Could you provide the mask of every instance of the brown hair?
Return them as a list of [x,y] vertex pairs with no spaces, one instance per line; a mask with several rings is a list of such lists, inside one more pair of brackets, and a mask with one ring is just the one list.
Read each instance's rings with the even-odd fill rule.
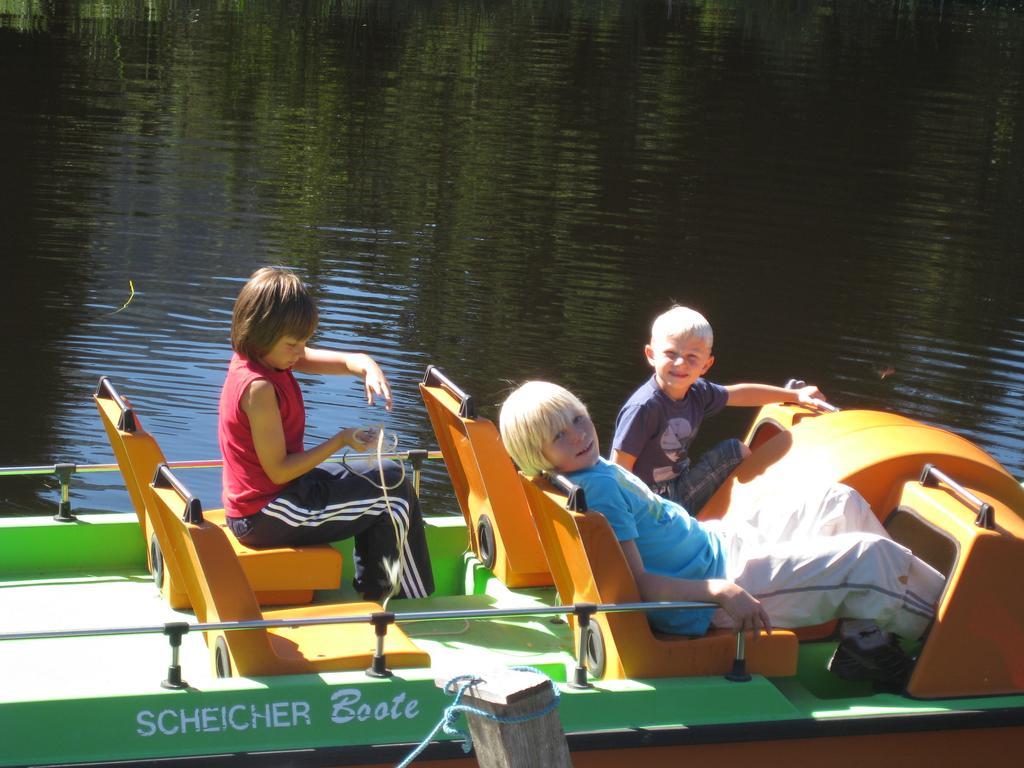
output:
[[263,267],[255,272],[243,287],[234,305],[231,335],[232,347],[238,354],[249,359],[257,359],[268,352],[278,340],[287,335],[300,339],[308,338],[316,328],[318,321],[318,310],[306,287],[294,272],[280,267]]

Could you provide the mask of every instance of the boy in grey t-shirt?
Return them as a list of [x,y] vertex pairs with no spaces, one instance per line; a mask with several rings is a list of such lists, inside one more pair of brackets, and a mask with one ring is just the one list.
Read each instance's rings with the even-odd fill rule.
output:
[[686,307],[676,306],[656,318],[652,326],[650,342],[644,347],[646,357],[655,374],[634,392],[618,413],[610,458],[639,477],[655,492],[678,503],[695,516],[729,475],[751,451],[738,439],[724,440],[691,464],[688,449],[704,418],[716,414],[725,406],[758,406],[780,402],[811,403],[815,398],[825,399],[816,386],[807,386],[794,390],[769,385],[746,383],[723,386],[708,382],[703,376],[713,364],[713,334],[710,324],[700,313]]

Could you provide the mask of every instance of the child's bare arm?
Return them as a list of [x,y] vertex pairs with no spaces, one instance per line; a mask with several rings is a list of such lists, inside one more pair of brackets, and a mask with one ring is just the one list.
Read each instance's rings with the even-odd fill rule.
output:
[[344,375],[356,375],[364,378],[364,385],[368,404],[373,404],[375,396],[384,399],[386,408],[390,410],[392,406],[392,394],[387,378],[377,363],[370,356],[363,353],[353,353],[313,348],[306,345],[303,355],[293,368],[304,373]]
[[723,579],[697,580],[680,579],[646,571],[638,549],[634,541],[621,541],[620,545],[636,581],[642,598],[646,601],[699,601],[716,602],[729,614],[738,630],[751,630],[755,632],[762,628],[770,634],[772,630],[770,619],[759,601],[736,584]]
[[241,407],[248,417],[254,445],[259,462],[269,478],[275,483],[283,485],[301,476],[347,445],[359,450],[365,450],[368,446],[367,431],[356,428],[342,430],[324,442],[308,450],[291,454],[287,452],[283,426],[276,395],[272,384],[265,380],[258,380],[250,384],[240,401]]
[[812,404],[814,400],[825,400],[826,398],[816,386],[808,385],[798,389],[789,389],[770,385],[750,383],[741,383],[724,387],[728,393],[727,406],[759,406],[782,402],[798,402],[804,404]]
[[616,463],[632,473],[637,457],[631,454],[621,451],[612,449],[610,460],[615,463]]

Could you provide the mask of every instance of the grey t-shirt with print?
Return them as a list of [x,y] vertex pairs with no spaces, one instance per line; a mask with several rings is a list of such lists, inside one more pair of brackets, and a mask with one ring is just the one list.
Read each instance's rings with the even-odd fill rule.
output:
[[678,476],[689,463],[688,448],[695,437],[704,418],[719,412],[726,404],[729,395],[724,387],[698,377],[682,400],[673,400],[658,387],[656,380],[654,376],[639,387],[622,407],[617,417],[612,446],[613,450],[636,456],[633,473],[650,486],[660,485]]

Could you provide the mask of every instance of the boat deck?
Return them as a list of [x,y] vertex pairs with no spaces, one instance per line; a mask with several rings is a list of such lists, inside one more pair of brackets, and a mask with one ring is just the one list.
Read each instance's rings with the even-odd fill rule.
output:
[[[0,679],[5,680],[0,700],[22,700],[29,691],[34,698],[93,695],[96,691],[133,693],[149,690],[164,677],[171,657],[167,638],[160,634],[126,634],[122,635],[7,641],[0,652]],[[104,575],[0,582],[0,609],[5,617],[3,633],[38,632],[159,626],[170,621],[196,622],[192,613],[171,610],[159,597],[148,574]],[[435,676],[463,674],[467,669],[487,669],[527,663],[553,668],[571,663],[571,632],[564,621],[543,617],[512,617],[489,620],[452,619],[404,624],[403,629],[434,661]],[[529,595],[508,594],[503,596],[481,595],[443,597],[427,601],[395,601],[390,607],[397,611],[442,611],[527,607],[544,604]],[[182,639],[180,661],[186,681],[195,688],[217,685],[202,634],[188,633]],[[317,602],[334,602],[335,593],[319,593]],[[44,615],[36,608],[45,604],[49,609]]]
[[[403,615],[431,612],[550,609],[555,604],[553,588],[508,589],[463,550],[465,531],[446,521],[428,526],[440,593],[424,600],[394,600],[389,606],[403,629],[431,659],[430,667],[395,669],[393,678],[372,679],[362,670],[252,678],[216,678],[202,633],[191,632],[183,636],[179,660],[186,690],[162,688],[172,658],[169,642],[159,629],[169,622],[197,623],[192,613],[169,609],[146,572],[134,515],[108,515],[71,525],[0,520],[0,634],[130,629],[122,635],[0,640],[0,731],[19,734],[0,757],[0,766],[180,757],[249,751],[369,749],[368,745],[391,744],[385,762],[395,763],[432,730],[453,698],[439,687],[454,677],[519,666],[537,668],[560,685],[559,716],[571,741],[588,745],[612,733],[619,740],[720,739],[723,727],[752,738],[777,738],[779,733],[846,733],[857,720],[869,731],[881,722],[922,722],[916,730],[935,729],[948,720],[999,723],[1000,712],[1024,711],[1024,695],[927,702],[872,690],[868,684],[845,683],[824,670],[834,641],[802,643],[796,676],[772,679],[756,675],[747,683],[731,683],[718,676],[596,681],[585,690],[566,685],[575,667],[572,629],[563,617],[550,614],[404,621]],[[348,586],[316,594],[318,604],[355,600]],[[73,739],[54,743],[47,731],[51,722],[73,723]],[[31,537],[47,537],[53,548],[27,547]],[[62,537],[74,537],[79,547],[56,546]]]
[[[0,702],[82,697],[157,693],[172,658],[168,638],[157,632],[130,631],[158,628],[169,622],[197,623],[193,613],[170,609],[139,562],[139,566],[126,572],[87,568],[60,575],[46,565],[47,575],[24,574],[0,580],[0,613],[3,617],[3,634],[61,632],[72,630],[130,630],[124,634],[4,641],[0,649],[0,679],[5,680]],[[397,614],[403,630],[432,658],[427,677],[438,680],[489,669],[523,665],[539,668],[558,683],[571,679],[575,664],[572,629],[562,616],[511,616],[402,621],[402,613],[543,609],[555,604],[554,588],[508,589],[468,555],[460,557],[462,572],[456,587],[465,587],[464,593],[439,594],[422,600],[393,600],[388,608]],[[866,711],[883,710],[930,711],[934,705],[889,694],[873,694],[868,685],[841,682],[823,670],[834,642],[802,643],[797,677],[772,681],[793,716],[815,716],[835,712],[849,713],[851,705]],[[200,632],[185,633],[180,650],[181,673],[191,690],[212,690],[236,684],[237,680],[219,679],[213,674],[209,651]],[[356,599],[345,577],[341,589],[316,593],[316,604],[342,603]],[[338,672],[329,675],[363,679],[363,672]],[[398,676],[415,678],[420,670],[396,670]],[[597,686],[620,686],[622,682],[596,681]],[[439,563],[442,574],[452,566]]]
[[[136,694],[153,690],[166,675],[171,656],[168,640],[163,634],[131,632],[83,637],[13,640],[0,645],[0,679],[4,680],[0,701],[96,695]],[[141,570],[133,573],[102,573],[28,577],[0,581],[0,608],[4,634],[154,628],[170,622],[197,623],[192,612],[172,610],[161,597],[148,573]],[[573,663],[571,630],[564,618],[548,616],[512,616],[484,620],[457,618],[402,623],[402,628],[432,659],[431,675],[439,679],[482,669],[503,668],[518,664],[540,665],[553,679],[564,680]],[[481,594],[443,595],[421,600],[393,600],[388,608],[397,613],[528,609],[551,605],[553,589],[510,591],[494,579],[485,579]],[[192,688],[210,688],[226,684],[213,675],[210,655],[201,633],[186,633],[181,640],[180,661],[183,677]],[[315,604],[340,603],[356,599],[349,588],[316,592]]]

